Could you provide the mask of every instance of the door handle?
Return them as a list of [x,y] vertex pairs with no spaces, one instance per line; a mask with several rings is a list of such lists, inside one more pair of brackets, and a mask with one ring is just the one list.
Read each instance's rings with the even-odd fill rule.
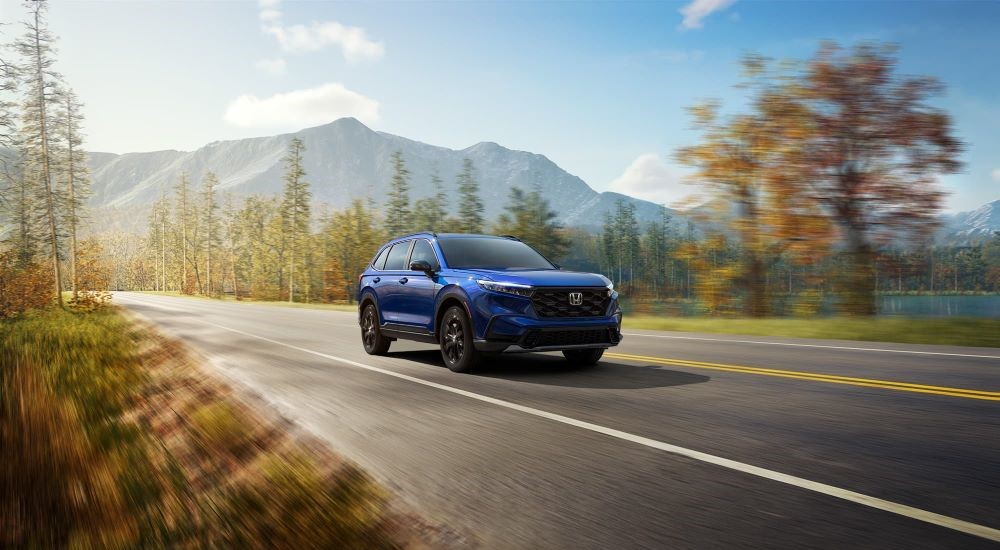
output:
[[398,280],[400,284],[405,284],[408,282],[408,278],[406,277],[404,277]]
[[376,284],[381,281],[380,277],[376,277],[373,279],[373,283],[377,283]]

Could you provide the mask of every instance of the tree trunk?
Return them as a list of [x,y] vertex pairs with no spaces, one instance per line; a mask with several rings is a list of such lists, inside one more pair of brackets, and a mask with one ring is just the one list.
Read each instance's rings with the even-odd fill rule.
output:
[[847,226],[847,252],[849,256],[849,267],[845,279],[846,286],[844,294],[843,311],[850,315],[871,316],[876,314],[874,279],[874,253],[862,229],[854,226]]

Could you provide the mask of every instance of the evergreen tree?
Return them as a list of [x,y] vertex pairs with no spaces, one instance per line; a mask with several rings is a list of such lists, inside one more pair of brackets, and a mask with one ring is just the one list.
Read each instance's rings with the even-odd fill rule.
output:
[[427,231],[442,231],[447,214],[448,199],[443,187],[443,183],[436,170],[431,176],[431,181],[435,195],[415,201],[413,218],[414,220],[413,229]]
[[62,201],[53,184],[53,174],[55,167],[54,151],[56,144],[54,133],[54,114],[60,98],[60,75],[53,70],[53,38],[44,20],[46,5],[42,0],[29,4],[31,20],[25,23],[26,33],[14,43],[14,48],[23,60],[19,73],[23,75],[26,95],[23,107],[21,129],[26,171],[29,182],[35,185],[40,201],[54,279],[54,290],[58,304],[62,308],[62,277],[59,253],[59,206]]
[[70,264],[71,285],[74,299],[77,298],[79,276],[77,262],[79,254],[77,236],[84,205],[89,195],[89,178],[86,153],[82,147],[83,139],[81,128],[83,120],[82,106],[72,89],[64,93],[61,125],[61,140],[65,146],[65,156],[63,163],[65,174],[65,199],[64,220],[69,232],[70,244],[69,256]]
[[284,160],[286,167],[284,193],[281,209],[282,224],[284,231],[283,240],[286,244],[288,260],[288,302],[295,302],[295,286],[296,268],[304,262],[311,215],[310,207],[311,193],[309,183],[303,178],[306,174],[303,165],[303,155],[305,148],[303,141],[294,137],[289,144],[288,152]]
[[218,185],[218,177],[209,170],[204,177],[202,184],[200,212],[201,218],[200,223],[202,231],[202,243],[204,247],[205,261],[205,282],[203,293],[209,295],[214,295],[214,290],[212,274],[213,260],[220,242],[220,225],[217,213],[219,208],[216,189]]
[[409,172],[406,168],[404,159],[401,151],[397,151],[392,154],[393,173],[386,208],[386,229],[393,238],[410,232],[413,222],[411,215],[409,197]]
[[186,173],[182,173],[175,187],[174,216],[174,225],[176,232],[176,240],[180,249],[179,290],[183,293],[191,293],[189,270],[190,256],[189,251],[192,247],[192,235],[191,231],[194,224],[193,218],[195,213],[193,206],[189,181]]
[[563,257],[569,246],[562,225],[556,221],[557,213],[551,209],[547,200],[542,197],[538,188],[526,193],[518,187],[512,187],[509,202],[506,207],[506,212],[499,217],[496,227],[497,233],[514,235],[536,249],[549,259],[555,260]]
[[458,231],[465,233],[482,233],[484,226],[484,220],[483,215],[484,207],[479,195],[479,185],[475,178],[473,162],[467,158],[463,160],[463,169],[457,179],[457,189],[459,196],[458,219]]

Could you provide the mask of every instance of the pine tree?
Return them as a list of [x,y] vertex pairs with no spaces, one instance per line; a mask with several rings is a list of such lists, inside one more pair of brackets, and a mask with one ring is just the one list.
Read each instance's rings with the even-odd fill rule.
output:
[[303,165],[303,154],[305,147],[301,139],[293,138],[289,145],[288,152],[284,160],[286,166],[284,194],[281,210],[284,239],[288,253],[288,301],[294,303],[296,266],[304,261],[306,241],[309,233],[311,193],[308,182],[303,178],[306,174]]
[[555,260],[564,256],[569,247],[569,241],[565,238],[563,226],[556,221],[557,213],[551,209],[547,200],[543,198],[538,188],[526,193],[518,187],[512,187],[505,213],[500,216],[496,228],[497,233],[514,235],[540,252],[549,259]]
[[409,198],[409,172],[406,168],[405,161],[401,151],[397,151],[392,154],[393,173],[386,208],[386,228],[390,235],[394,237],[408,233],[413,225],[411,217]]
[[436,170],[431,176],[431,182],[435,192],[433,196],[421,199],[416,202],[414,206],[414,229],[426,231],[439,231],[443,230],[447,212],[448,199],[443,187],[443,183]]
[[216,175],[212,172],[207,172],[202,182],[200,213],[201,217],[200,225],[203,232],[203,240],[205,256],[205,286],[204,293],[208,295],[214,295],[214,290],[212,274],[213,259],[220,240],[219,229],[219,220],[217,214],[219,208],[216,189],[219,183]]
[[484,220],[483,215],[484,207],[479,195],[479,185],[474,176],[474,166],[472,161],[466,157],[463,161],[463,169],[457,179],[457,188],[459,196],[459,206],[458,211],[459,231],[466,233],[482,233],[484,226]]
[[9,207],[9,223],[11,227],[10,235],[7,240],[17,259],[19,267],[24,267],[34,261],[38,252],[40,244],[40,229],[36,215],[37,209],[37,199],[33,187],[29,181],[23,167],[23,161],[18,157],[17,165],[8,166],[11,183],[7,199]]
[[60,96],[60,75],[53,71],[53,38],[43,18],[46,5],[43,1],[37,1],[29,5],[31,20],[25,23],[26,32],[13,46],[24,62],[19,71],[23,75],[26,86],[26,96],[23,108],[21,129],[23,134],[22,146],[25,153],[26,167],[29,181],[36,184],[36,189],[40,197],[54,279],[54,290],[59,307],[63,307],[62,288],[62,276],[59,255],[59,206],[61,202],[58,192],[53,185],[54,155],[55,138],[53,134],[54,118],[53,114]]
[[179,274],[180,274],[179,290],[183,293],[190,293],[190,281],[188,269],[189,263],[189,249],[192,243],[191,234],[192,219],[194,212],[192,201],[189,181],[186,173],[182,173],[175,187],[175,205],[174,224],[177,234],[177,238],[181,253]]
[[69,232],[70,244],[69,254],[72,291],[75,300],[78,294],[78,253],[77,234],[85,203],[89,195],[89,178],[86,153],[82,148],[83,138],[81,131],[83,116],[81,110],[82,106],[72,89],[64,93],[61,125],[61,140],[65,146],[63,165],[65,172],[65,199],[64,220]]

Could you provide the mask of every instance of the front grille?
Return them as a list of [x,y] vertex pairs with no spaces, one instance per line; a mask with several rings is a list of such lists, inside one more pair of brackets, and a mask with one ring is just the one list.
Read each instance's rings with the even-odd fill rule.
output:
[[522,344],[526,348],[557,346],[570,346],[600,344],[609,344],[613,342],[611,330],[606,328],[599,329],[567,330],[533,331],[526,335]]
[[[563,288],[555,289],[537,288],[532,295],[532,301],[536,312],[539,317],[597,317],[605,315],[608,307],[610,298],[606,288]],[[582,294],[582,303],[578,305],[571,305],[569,298],[570,292],[578,292]]]

